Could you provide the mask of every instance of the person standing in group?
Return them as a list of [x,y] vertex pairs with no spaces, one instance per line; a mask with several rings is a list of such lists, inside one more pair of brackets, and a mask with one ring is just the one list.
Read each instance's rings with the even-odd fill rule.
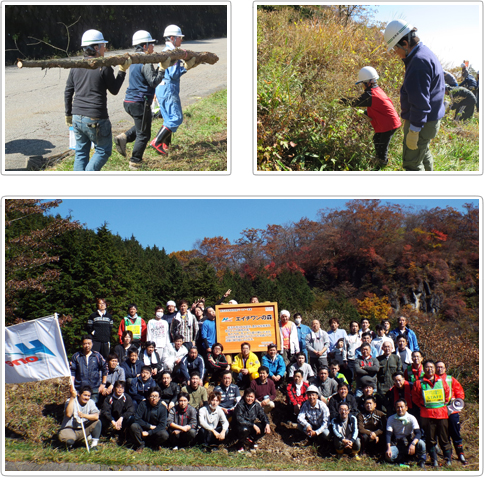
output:
[[[151,106],[155,93],[155,89],[163,79],[165,70],[164,65],[160,63],[160,68],[156,70],[152,63],[148,64],[136,64],[131,67],[129,78],[129,83],[124,102],[124,109],[134,120],[134,126],[126,132],[116,136],[115,141],[117,151],[126,158],[126,144],[135,141],[129,162],[130,169],[134,170],[142,166],[143,154],[150,139],[152,118],[151,113]],[[152,54],[156,40],[152,38],[150,33],[144,30],[140,30],[133,34],[132,44],[135,48],[136,53]],[[167,67],[171,61],[167,60],[165,67]]]
[[[195,65],[196,58],[194,57],[187,61],[179,60],[165,70],[164,77],[161,83],[156,89],[156,97],[160,107],[160,111],[163,118],[163,125],[155,137],[150,144],[159,154],[167,155],[171,141],[172,135],[183,122],[183,113],[179,94],[180,90],[180,80],[182,75]],[[169,51],[180,47],[184,36],[180,28],[176,25],[170,25],[165,28],[164,35],[166,45],[163,51]]]
[[84,335],[81,342],[82,350],[74,353],[70,361],[70,369],[76,391],[79,391],[82,387],[87,386],[91,387],[90,398],[97,404],[99,397],[99,393],[102,393],[106,386],[108,371],[108,366],[106,361],[100,353],[92,350],[92,336]]
[[195,316],[191,314],[188,308],[188,302],[182,299],[179,303],[179,310],[173,319],[170,326],[170,332],[171,336],[181,335],[184,341],[183,344],[188,349],[196,345],[196,340],[199,330],[199,325]]
[[327,353],[330,345],[330,341],[327,332],[321,329],[320,322],[319,320],[313,320],[311,328],[312,330],[306,337],[306,346],[309,352],[310,360],[310,364],[315,374],[317,374],[320,368],[324,366],[328,367]]
[[439,467],[436,446],[438,440],[445,459],[445,465],[449,467],[452,463],[452,448],[449,441],[448,418],[447,404],[450,400],[452,393],[445,377],[436,375],[436,368],[435,363],[431,360],[427,360],[423,363],[424,371],[424,376],[415,382],[411,392],[412,400],[420,409],[420,419],[425,436],[426,446],[432,462],[432,467]]
[[397,19],[388,23],[384,33],[384,38],[389,52],[392,51],[402,59],[405,65],[405,74],[403,84],[400,91],[401,109],[401,116],[404,120],[403,161],[403,169],[407,171],[433,171],[433,158],[429,148],[430,141],[437,135],[440,126],[440,122],[445,113],[444,100],[445,87],[444,72],[438,59],[430,49],[424,45],[416,34],[416,29],[405,20]]
[[107,305],[105,300],[101,298],[96,299],[97,305],[97,311],[91,314],[88,319],[87,326],[87,333],[92,336],[93,345],[92,347],[93,351],[98,351],[106,360],[110,352],[110,342],[113,325],[113,318],[106,310]]
[[286,310],[282,310],[280,313],[280,320],[279,324],[281,344],[281,351],[286,367],[293,361],[295,356],[299,351],[299,343],[297,327],[293,321],[289,321],[290,316],[290,312]]
[[[128,59],[124,64],[120,66],[115,79],[113,67],[105,66],[94,69],[84,68],[72,68],[69,73],[65,90],[65,108],[66,124],[73,127],[76,141],[76,151],[74,165],[74,171],[100,171],[108,160],[112,152],[112,131],[107,108],[107,90],[113,95],[117,95],[124,81],[128,69],[132,59]],[[83,34],[81,44],[86,58],[95,58],[104,57],[106,41],[101,32],[94,30],[88,30]],[[91,143],[93,143],[95,151],[90,160]]]
[[[460,413],[457,409],[449,410],[450,413],[448,419],[449,436],[452,440],[459,460],[464,466],[469,465],[464,455],[463,440],[460,431]],[[436,375],[446,381],[450,389],[451,395],[449,404],[453,404],[454,399],[458,398],[463,401],[465,398],[465,392],[458,380],[451,376],[446,374],[446,364],[442,361],[436,361]]]
[[128,330],[132,331],[133,335],[133,345],[139,348],[141,344],[145,342],[147,333],[147,327],[146,322],[142,318],[138,316],[137,311],[137,306],[134,304],[129,304],[128,307],[128,314],[121,321],[119,326],[118,333],[120,339],[120,343],[123,343],[122,338],[124,331]]
[[148,321],[147,328],[147,341],[151,341],[155,343],[155,347],[160,356],[162,356],[165,348],[170,342],[169,326],[166,320],[163,319],[164,311],[161,306],[156,306],[155,311],[155,318]]

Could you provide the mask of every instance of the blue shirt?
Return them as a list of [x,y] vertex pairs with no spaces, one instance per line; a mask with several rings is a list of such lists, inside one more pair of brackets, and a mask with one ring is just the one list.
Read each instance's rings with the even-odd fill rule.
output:
[[273,361],[267,354],[262,357],[262,365],[265,366],[269,369],[269,377],[276,375],[283,377],[286,371],[286,366],[282,355],[277,354]]
[[404,81],[400,91],[401,109],[401,115],[403,119],[409,120],[411,124],[417,128],[422,128],[427,122],[440,120],[445,114],[444,100],[445,88],[444,73],[441,65],[438,59],[431,50],[420,42],[413,49],[410,53],[403,61],[406,68]]

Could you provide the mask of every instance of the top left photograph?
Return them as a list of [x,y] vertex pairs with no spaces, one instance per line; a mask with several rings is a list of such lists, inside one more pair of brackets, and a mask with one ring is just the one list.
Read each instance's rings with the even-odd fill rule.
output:
[[2,4],[2,15],[5,34],[3,123],[4,152],[2,174],[37,173],[68,173],[82,175],[86,172],[144,174],[169,172],[229,174],[228,117],[228,46],[230,7],[229,2],[213,4],[113,5],[46,5]]

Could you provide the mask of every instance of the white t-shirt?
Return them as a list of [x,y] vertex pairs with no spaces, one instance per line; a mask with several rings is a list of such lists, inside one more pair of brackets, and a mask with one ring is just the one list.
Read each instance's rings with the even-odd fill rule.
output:
[[[164,348],[170,341],[169,328],[167,321],[160,319],[153,319],[148,322],[147,327],[147,341],[152,341],[156,343],[156,349],[159,350]],[[160,355],[161,355],[161,351],[158,351]]]

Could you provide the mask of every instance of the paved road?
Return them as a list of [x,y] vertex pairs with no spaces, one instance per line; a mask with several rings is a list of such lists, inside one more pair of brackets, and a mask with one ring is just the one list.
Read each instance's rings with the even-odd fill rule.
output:
[[253,471],[264,472],[255,468],[238,468],[216,467],[202,466],[198,467],[190,466],[151,466],[145,465],[123,466],[111,466],[95,464],[76,464],[60,463],[38,464],[27,462],[7,462],[5,464],[5,471],[15,471],[22,474],[36,472],[98,472],[121,471],[130,472],[128,471],[147,472],[153,471],[158,472],[162,471],[185,472],[202,472],[206,473],[211,472],[242,472]]
[[[44,158],[64,153],[69,148],[68,129],[65,124],[64,105],[64,90],[69,70],[63,69],[42,70],[38,68],[25,68],[19,69],[15,66],[5,67],[5,170],[16,171],[31,170],[42,164]],[[181,46],[194,51],[208,51],[219,55],[219,61],[214,65],[201,65],[184,75],[181,82],[181,99],[184,106],[194,102],[214,92],[227,87],[227,38],[187,42]],[[132,125],[132,118],[124,111],[123,100],[128,83],[127,78],[117,96],[108,93],[108,109],[114,132],[119,132]],[[106,56],[121,54],[131,50],[118,50],[106,54]],[[161,51],[161,45],[157,45],[154,51]]]

